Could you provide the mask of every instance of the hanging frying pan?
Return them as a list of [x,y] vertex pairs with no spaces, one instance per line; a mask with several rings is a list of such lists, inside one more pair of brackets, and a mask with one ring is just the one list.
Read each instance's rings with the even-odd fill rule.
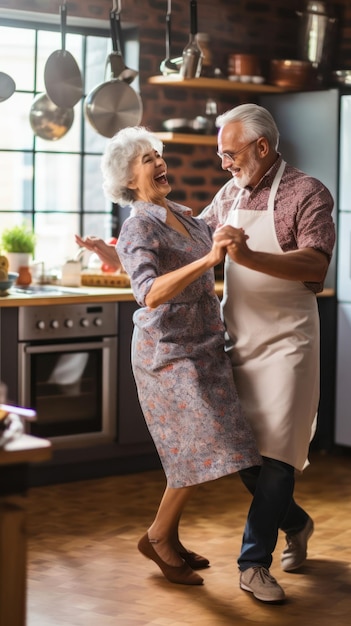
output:
[[112,37],[114,45],[114,49],[120,57],[122,61],[123,67],[121,71],[117,74],[115,76],[129,84],[139,75],[137,71],[127,67],[124,62],[122,54],[122,31],[120,18],[121,12],[121,0],[118,0],[118,9],[115,11],[113,11],[114,15],[114,19],[111,23],[112,33]]
[[72,126],[74,119],[74,112],[73,108],[62,108],[55,105],[48,97],[46,93],[40,93],[34,99],[30,111],[30,124],[35,134],[43,139],[54,141],[63,137]]
[[[119,77],[122,71],[121,58],[115,50],[107,57],[105,68],[105,81],[106,79],[107,69],[110,68],[110,80],[107,81],[95,87],[87,96],[84,103],[84,111],[87,119],[96,132],[106,137],[110,138],[120,130],[128,126],[138,125],[141,121],[143,110],[141,98],[127,82]],[[113,10],[110,15],[111,31],[113,42],[115,48],[115,36],[114,25],[115,15]]]
[[61,33],[62,49],[54,51],[49,57],[44,68],[44,80],[46,91],[51,101],[57,106],[67,108],[72,108],[81,98],[83,94],[82,77],[76,61],[72,55],[65,49],[66,25],[67,12],[66,3],[60,6],[61,26]]
[[0,102],[2,102],[6,100],[13,95],[14,92],[16,87],[14,80],[7,74],[2,72],[0,72]]

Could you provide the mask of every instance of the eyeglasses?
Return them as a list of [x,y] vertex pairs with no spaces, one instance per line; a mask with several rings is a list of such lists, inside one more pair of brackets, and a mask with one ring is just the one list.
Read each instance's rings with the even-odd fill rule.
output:
[[233,163],[234,163],[235,160],[237,156],[238,155],[245,150],[251,145],[257,141],[259,139],[254,139],[239,150],[235,152],[230,153],[226,152],[222,153],[217,152],[217,156],[223,161],[224,157]]

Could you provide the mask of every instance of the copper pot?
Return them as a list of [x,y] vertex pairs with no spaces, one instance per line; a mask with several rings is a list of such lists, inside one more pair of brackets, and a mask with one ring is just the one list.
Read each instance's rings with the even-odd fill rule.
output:
[[285,88],[300,89],[316,88],[316,70],[312,62],[308,61],[284,59],[285,60],[271,60],[270,65],[270,82],[274,85]]
[[240,54],[233,54],[229,55],[228,60],[228,75],[249,76],[257,76],[261,74],[261,70],[260,63],[258,56],[253,54]]

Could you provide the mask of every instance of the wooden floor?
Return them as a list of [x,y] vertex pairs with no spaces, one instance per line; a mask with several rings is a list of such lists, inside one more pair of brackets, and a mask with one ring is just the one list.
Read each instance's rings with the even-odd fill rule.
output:
[[350,624],[351,604],[351,456],[313,454],[310,466],[297,481],[296,494],[298,501],[307,508],[315,523],[315,532],[309,543],[309,559],[299,573],[283,573],[280,568],[280,553],[285,544],[283,534],[279,539],[271,572],[285,589],[288,599],[286,605],[268,605],[255,600],[252,595],[239,589],[236,562],[249,499],[237,475],[228,477],[200,487],[194,500],[187,506],[182,528],[182,537],[186,545],[211,559],[211,567],[204,571],[205,585],[200,587],[189,587],[169,583],[162,576],[156,565],[139,554],[135,544],[151,522],[164,486],[164,478],[161,471],[34,488],[29,491],[29,516],[27,626],[249,626],[255,624],[277,626],[345,626]]

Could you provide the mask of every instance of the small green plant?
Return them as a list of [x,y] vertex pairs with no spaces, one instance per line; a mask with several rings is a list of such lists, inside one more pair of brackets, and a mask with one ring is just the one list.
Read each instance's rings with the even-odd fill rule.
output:
[[32,255],[34,254],[35,244],[36,240],[35,233],[28,228],[26,224],[21,225],[23,226],[16,226],[4,230],[1,236],[1,246],[4,251],[10,253],[28,253]]

